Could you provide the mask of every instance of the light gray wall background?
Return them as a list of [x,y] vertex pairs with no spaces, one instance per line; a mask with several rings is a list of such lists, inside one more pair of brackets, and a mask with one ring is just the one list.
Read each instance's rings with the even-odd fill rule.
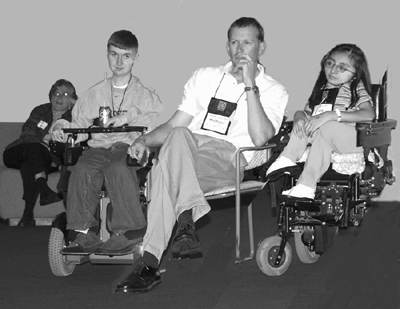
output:
[[[378,83],[385,70],[389,67],[389,117],[397,119],[399,112],[400,83],[399,72],[399,25],[396,1],[345,0],[323,1],[213,0],[38,0],[34,1],[22,0],[18,1],[3,1],[0,5],[0,29],[2,69],[1,76],[2,108],[0,120],[4,122],[25,121],[34,106],[48,102],[48,92],[52,84],[59,78],[69,79],[76,87],[78,95],[103,78],[106,71],[110,77],[106,56],[106,43],[112,32],[122,29],[131,30],[139,39],[139,58],[134,68],[134,74],[141,78],[143,83],[157,92],[166,107],[164,114],[159,117],[157,124],[164,122],[172,115],[181,99],[183,87],[193,71],[199,67],[220,65],[228,60],[225,48],[227,29],[234,20],[242,16],[251,16],[257,18],[265,28],[267,49],[261,60],[270,75],[285,85],[290,95],[286,115],[290,118],[297,109],[303,108],[318,74],[320,58],[337,43],[351,42],[361,47],[368,57],[373,83]],[[393,140],[389,155],[394,160],[395,174],[399,175],[400,161],[396,161],[400,148],[400,127],[392,134]],[[381,200],[399,200],[400,179],[394,186],[386,187]]]

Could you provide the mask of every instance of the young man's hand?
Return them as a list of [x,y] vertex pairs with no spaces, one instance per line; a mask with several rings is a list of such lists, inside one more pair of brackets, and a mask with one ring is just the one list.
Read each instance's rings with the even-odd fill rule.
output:
[[62,142],[64,143],[67,142],[68,136],[69,135],[65,134],[63,130],[61,125],[56,125],[53,129],[51,135],[51,139],[55,141]]
[[117,127],[121,126],[128,123],[128,119],[126,115],[122,114],[118,115],[117,115],[111,118],[107,121],[106,127],[112,126]]

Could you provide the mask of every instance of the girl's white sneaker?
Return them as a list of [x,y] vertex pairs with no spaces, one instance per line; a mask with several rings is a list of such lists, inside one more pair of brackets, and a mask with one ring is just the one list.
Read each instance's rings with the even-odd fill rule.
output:
[[267,169],[266,176],[267,176],[271,173],[279,169],[297,165],[289,159],[283,156],[279,156],[275,161],[276,162],[272,163],[268,170]]

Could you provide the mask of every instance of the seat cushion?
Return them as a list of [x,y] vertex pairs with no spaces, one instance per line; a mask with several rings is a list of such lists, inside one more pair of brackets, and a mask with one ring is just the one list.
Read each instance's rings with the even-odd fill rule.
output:
[[[341,154],[333,152],[331,156],[332,169],[337,172],[341,174],[350,175],[356,173],[362,173],[365,168],[365,161],[363,153],[355,153]],[[309,153],[310,147],[307,147],[304,153],[298,163],[301,163],[306,161]]]
[[364,171],[365,167],[365,161],[363,153],[354,153],[344,154],[332,153],[331,157],[332,169],[341,174],[345,174],[350,175],[356,173],[360,173],[360,174]]

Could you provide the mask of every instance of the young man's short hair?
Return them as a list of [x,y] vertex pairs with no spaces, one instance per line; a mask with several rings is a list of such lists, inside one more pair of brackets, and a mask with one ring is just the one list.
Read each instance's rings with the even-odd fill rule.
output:
[[137,39],[136,36],[129,31],[127,30],[120,30],[115,32],[114,32],[109,39],[107,43],[107,48],[109,48],[111,44],[112,45],[118,48],[127,50],[128,49],[138,49],[139,44]]

